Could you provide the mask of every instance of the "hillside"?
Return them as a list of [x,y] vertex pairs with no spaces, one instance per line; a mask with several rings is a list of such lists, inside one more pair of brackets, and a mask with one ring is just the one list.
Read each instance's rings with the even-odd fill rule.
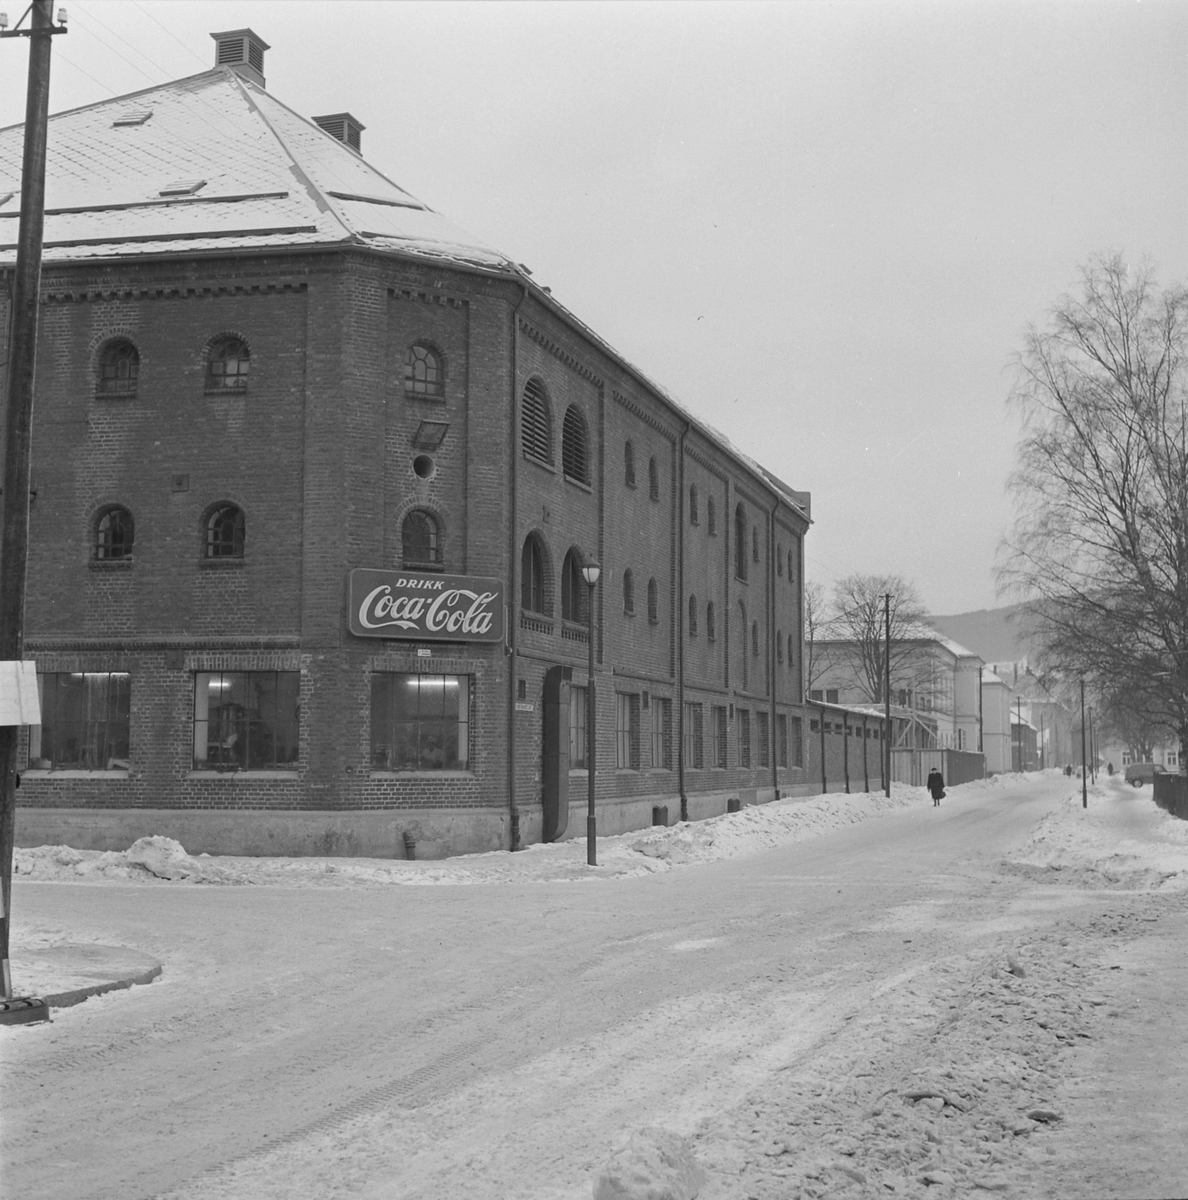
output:
[[1012,662],[1032,655],[1022,623],[1021,610],[1023,606],[1016,604],[1000,608],[979,610],[958,614],[929,616],[928,621],[939,632],[961,644],[981,657],[987,662]]

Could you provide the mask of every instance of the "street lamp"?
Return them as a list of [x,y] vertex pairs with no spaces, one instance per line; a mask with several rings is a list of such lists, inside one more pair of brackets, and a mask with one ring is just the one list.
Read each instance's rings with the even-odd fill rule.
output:
[[601,568],[597,561],[589,560],[581,568],[581,573],[588,589],[588,643],[587,728],[586,749],[588,782],[587,861],[589,866],[596,866],[595,755],[595,651],[594,590],[599,578]]

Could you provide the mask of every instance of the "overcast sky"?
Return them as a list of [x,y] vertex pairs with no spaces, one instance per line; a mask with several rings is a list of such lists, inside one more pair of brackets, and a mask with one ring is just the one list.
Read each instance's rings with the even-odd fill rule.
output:
[[[1094,251],[1151,258],[1164,282],[1188,280],[1188,2],[1118,2],[622,3],[357,3],[352,0],[68,0],[70,35],[53,39],[52,112],[141,89],[214,66],[212,31],[251,27],[271,46],[264,65],[269,91],[303,115],[349,110],[365,124],[364,157],[421,199],[518,261],[635,365],[795,488],[812,491],[814,526],[805,544],[809,577],[826,584],[848,573],[899,573],[915,581],[932,612],[949,613],[996,605],[992,560],[1012,513],[1005,487],[1018,431],[1005,402],[1023,329],[1076,282],[1078,267]],[[23,121],[27,41],[0,42],[0,126]],[[12,23],[26,0],[7,0]]]

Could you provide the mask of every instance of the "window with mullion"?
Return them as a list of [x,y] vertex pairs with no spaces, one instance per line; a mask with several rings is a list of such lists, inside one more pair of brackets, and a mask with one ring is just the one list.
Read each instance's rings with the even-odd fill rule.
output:
[[471,677],[463,676],[392,672],[373,672],[371,679],[371,761],[373,767],[399,771],[465,770],[469,767]]
[[196,769],[234,770],[258,770],[292,766],[299,758],[299,671],[224,671],[195,673],[193,762]]
[[68,769],[104,770],[128,767],[130,714],[130,674],[126,672],[49,672],[37,674],[43,724],[29,727],[29,766]]

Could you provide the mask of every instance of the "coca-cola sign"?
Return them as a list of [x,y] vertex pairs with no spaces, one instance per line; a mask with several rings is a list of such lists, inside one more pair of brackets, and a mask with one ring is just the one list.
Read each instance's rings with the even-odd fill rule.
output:
[[348,578],[348,619],[350,631],[357,636],[416,641],[501,642],[504,638],[504,600],[501,580],[490,578],[360,568],[351,571]]

